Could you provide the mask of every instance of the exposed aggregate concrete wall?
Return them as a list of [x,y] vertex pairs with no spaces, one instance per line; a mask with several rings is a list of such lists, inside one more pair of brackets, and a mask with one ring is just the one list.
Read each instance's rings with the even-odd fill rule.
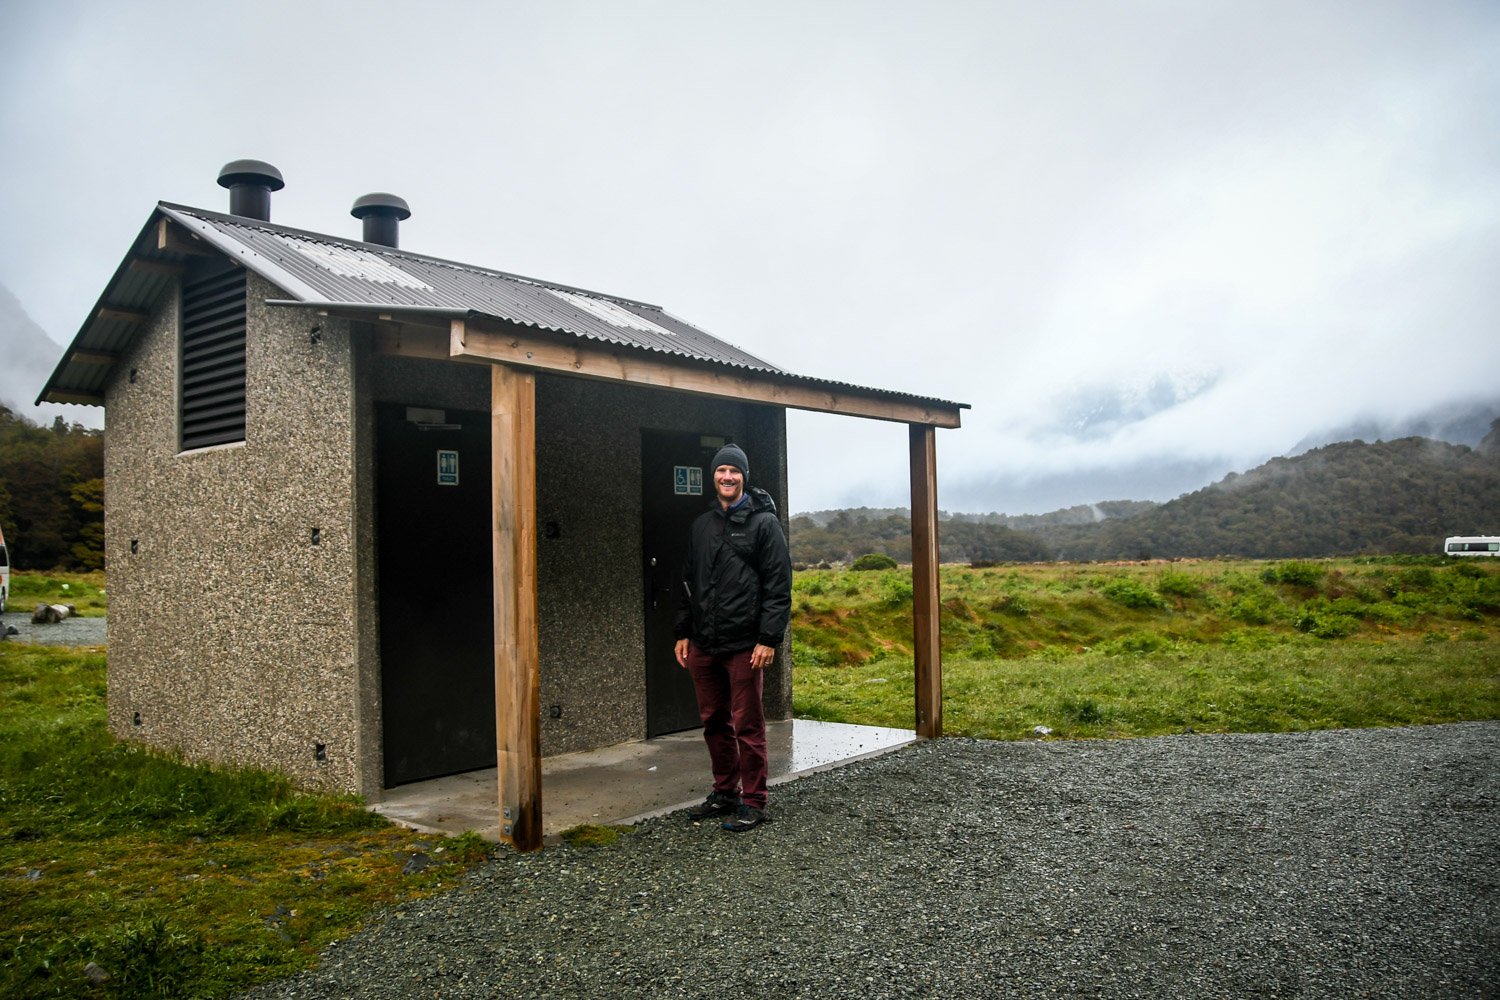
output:
[[308,786],[355,790],[369,787],[370,703],[360,697],[356,572],[354,360],[347,324],[298,309],[267,307],[265,299],[284,297],[280,290],[249,274],[247,293],[246,441],[179,454],[177,432],[178,296],[167,295],[107,387],[106,479],[108,491],[107,543],[111,595],[109,717],[115,734],[220,763],[278,768]]

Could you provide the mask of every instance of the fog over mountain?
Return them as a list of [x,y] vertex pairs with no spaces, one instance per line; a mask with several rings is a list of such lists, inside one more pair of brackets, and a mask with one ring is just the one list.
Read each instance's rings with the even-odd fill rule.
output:
[[33,404],[40,391],[60,359],[63,349],[30,317],[12,292],[0,283],[0,402],[22,417],[39,424],[50,424],[58,415],[71,424],[75,422],[90,427],[103,426],[103,408],[77,405]]

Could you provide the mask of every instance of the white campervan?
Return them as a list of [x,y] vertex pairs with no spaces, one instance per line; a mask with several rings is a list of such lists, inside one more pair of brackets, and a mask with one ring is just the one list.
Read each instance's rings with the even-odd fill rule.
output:
[[8,553],[3,534],[3,529],[0,529],[0,612],[4,611],[8,602],[10,579],[10,567]]
[[1445,539],[1444,550],[1448,556],[1485,556],[1500,557],[1500,536],[1452,536]]

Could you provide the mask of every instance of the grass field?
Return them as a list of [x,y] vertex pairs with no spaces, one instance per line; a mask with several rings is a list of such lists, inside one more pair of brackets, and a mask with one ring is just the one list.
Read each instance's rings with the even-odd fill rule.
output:
[[82,573],[57,572],[49,574],[17,573],[12,576],[7,612],[31,612],[39,603],[72,605],[80,616],[98,616],[106,614],[107,602],[105,576],[102,572]]
[[[303,793],[275,775],[190,766],[110,739],[105,728],[105,653],[0,642],[0,913],[0,996],[218,997],[306,966],[331,941],[356,929],[376,907],[445,888],[489,850],[472,835],[449,841],[399,831],[348,798]],[[1500,565],[1388,559],[1266,563],[1239,561],[1110,566],[1056,565],[942,569],[945,732],[991,738],[1035,738],[1035,726],[1046,726],[1052,739],[1410,724],[1500,718]],[[905,572],[806,571],[794,583],[794,693],[800,717],[903,727],[912,725],[911,585]],[[108,600],[102,577],[36,577],[13,578],[25,601],[65,601],[101,614]]]
[[[194,767],[109,739],[104,722],[105,675],[103,650],[73,650],[0,642],[0,913],[0,997],[219,997],[306,966],[331,941],[358,926],[376,906],[441,889],[490,849],[475,837],[445,841],[398,830],[348,798],[300,793],[285,780],[265,773]],[[420,871],[406,872],[418,855],[433,863]]]
[[[1156,735],[1181,732],[1270,731],[1431,723],[1500,717],[1500,566],[1482,562],[1392,558],[1293,562],[1211,561],[1131,565],[1049,564],[984,568],[943,567],[941,577],[945,734],[1006,739],[1030,737],[1042,725],[1057,739]],[[794,581],[794,707],[798,717],[908,727],[913,723],[910,580],[905,571],[809,570]]]

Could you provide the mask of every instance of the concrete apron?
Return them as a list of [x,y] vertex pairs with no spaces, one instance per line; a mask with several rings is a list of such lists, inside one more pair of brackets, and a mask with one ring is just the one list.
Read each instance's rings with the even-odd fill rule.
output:
[[[582,824],[625,825],[688,807],[704,799],[713,783],[701,730],[695,730],[588,751],[543,758],[542,803],[544,841],[555,844],[563,831]],[[493,768],[399,786],[385,791],[383,800],[370,808],[397,823],[421,831],[455,835],[471,829],[490,840],[499,840],[497,773]],[[916,741],[914,731],[803,720],[788,720],[767,723],[770,785],[889,751]],[[769,805],[775,811],[775,795]]]

